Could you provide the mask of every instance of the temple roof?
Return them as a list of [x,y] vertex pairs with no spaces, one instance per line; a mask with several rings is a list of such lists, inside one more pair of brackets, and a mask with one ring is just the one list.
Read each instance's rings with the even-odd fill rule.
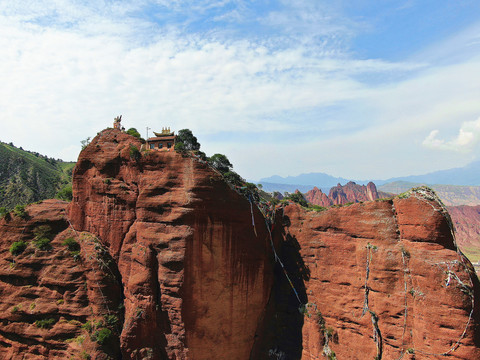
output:
[[166,128],[162,128],[162,132],[160,133],[154,132],[155,136],[159,137],[170,136],[174,136],[174,132],[172,132],[170,131],[170,127],[164,127]]

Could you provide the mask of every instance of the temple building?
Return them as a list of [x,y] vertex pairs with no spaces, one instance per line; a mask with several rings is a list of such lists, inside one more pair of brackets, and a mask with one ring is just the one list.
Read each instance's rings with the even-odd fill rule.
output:
[[154,132],[155,137],[148,138],[147,142],[149,149],[153,149],[169,151],[174,149],[176,137],[174,133],[170,131],[170,127],[166,128],[167,127],[163,128],[161,133]]

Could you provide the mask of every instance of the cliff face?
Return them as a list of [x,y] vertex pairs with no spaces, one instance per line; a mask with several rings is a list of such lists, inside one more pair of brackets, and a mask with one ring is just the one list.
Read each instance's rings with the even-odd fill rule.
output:
[[[8,216],[0,221],[0,341],[0,359],[62,359],[77,358],[88,355],[95,359],[120,358],[120,344],[118,338],[123,320],[121,284],[117,280],[115,263],[93,234],[76,232],[69,224],[65,212],[67,203],[55,200],[47,200],[43,202],[27,207],[25,216]],[[52,240],[49,244],[42,248],[35,244],[35,235],[43,227],[42,236]],[[12,243],[23,241],[27,248],[15,256],[8,250]],[[101,330],[113,333],[102,345],[93,339]],[[67,238],[78,240],[80,247],[72,252],[64,243]]]
[[[433,196],[427,192],[412,193],[408,198],[364,203],[317,212],[308,212],[293,204],[277,209],[271,225],[271,238],[259,209],[227,186],[219,174],[200,161],[171,152],[143,151],[137,139],[111,128],[100,133],[80,155],[73,177],[74,200],[69,204],[52,200],[30,206],[24,219],[11,214],[0,222],[0,348],[5,358],[21,359],[27,351],[32,359],[92,358],[157,359],[313,359],[332,357],[334,351],[339,359],[372,358],[434,358],[431,353],[449,353],[452,359],[479,359],[479,309],[472,310],[472,303],[478,304],[478,285],[468,261],[456,252],[448,217]],[[50,226],[51,249],[38,250],[33,241],[42,225]],[[20,240],[27,242],[25,251],[14,255],[8,250],[12,243]],[[67,238],[77,239],[79,253],[67,249],[64,243]]]
[[[108,130],[101,133],[80,155],[73,179],[74,198],[69,213],[74,227],[98,234],[117,261],[124,287],[125,305],[125,322],[121,336],[122,352],[126,358],[135,358],[152,354],[152,359],[171,358],[209,359],[214,358],[248,359],[258,324],[269,296],[272,280],[272,268],[265,226],[258,226],[256,237],[252,224],[252,216],[249,202],[229,188],[219,175],[199,161],[171,152],[152,151],[136,154],[141,145],[132,137],[115,130]],[[256,225],[265,223],[261,214],[254,206],[253,215]]]
[[395,359],[402,358],[429,359],[438,358],[433,354],[446,354],[455,359],[475,359],[480,358],[478,282],[467,259],[456,251],[447,215],[430,193],[413,193],[409,198],[362,203],[317,213],[305,211],[293,204],[285,208],[283,240],[286,248],[297,248],[299,256],[288,263],[289,272],[304,308],[305,316],[292,315],[300,304],[285,279],[277,283],[277,287],[290,292],[289,301],[283,303],[277,298],[270,311],[276,314],[271,320],[269,330],[279,329],[275,335],[266,338],[264,348],[273,349],[275,353],[288,358],[319,359],[335,353],[338,359]]

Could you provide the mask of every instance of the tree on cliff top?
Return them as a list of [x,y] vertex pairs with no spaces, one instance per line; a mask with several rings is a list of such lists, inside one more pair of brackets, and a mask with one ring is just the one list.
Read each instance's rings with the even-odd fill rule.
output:
[[182,129],[181,131],[180,129],[176,138],[176,143],[183,143],[183,149],[186,150],[199,150],[201,145],[200,144],[197,140],[197,138],[195,137],[190,129]]
[[140,138],[141,136],[139,132],[138,132],[136,128],[131,128],[127,130],[126,133],[137,138]]
[[225,155],[217,153],[208,159],[208,162],[216,169],[222,173],[225,173],[229,171],[233,166]]

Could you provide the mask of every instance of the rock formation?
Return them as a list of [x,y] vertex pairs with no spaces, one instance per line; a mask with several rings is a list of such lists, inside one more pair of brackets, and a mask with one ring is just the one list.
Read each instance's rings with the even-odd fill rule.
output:
[[383,192],[378,192],[374,183],[370,182],[366,185],[359,185],[351,181],[345,185],[337,184],[337,186],[331,188],[328,196],[316,187],[304,194],[305,199],[311,204],[326,207],[333,205],[343,205],[352,202],[372,201],[381,198],[390,197],[393,195],[391,194]]
[[[202,161],[172,152],[144,151],[139,140],[116,129],[103,130],[81,153],[73,175],[73,201],[69,204],[52,200],[27,207],[25,214],[8,214],[0,223],[0,358],[21,359],[27,352],[30,359],[107,358],[143,359],[335,359],[391,359],[433,359],[435,354],[448,354],[453,359],[474,359],[480,357],[479,286],[470,264],[456,249],[448,214],[429,191],[416,191],[401,199],[360,203],[319,212],[307,211],[294,204],[278,209],[266,221],[258,208],[228,186],[220,175]],[[40,230],[49,227],[50,248],[39,249]],[[26,242],[22,252],[8,251],[16,240]],[[79,251],[67,248],[68,238],[76,239]]]

